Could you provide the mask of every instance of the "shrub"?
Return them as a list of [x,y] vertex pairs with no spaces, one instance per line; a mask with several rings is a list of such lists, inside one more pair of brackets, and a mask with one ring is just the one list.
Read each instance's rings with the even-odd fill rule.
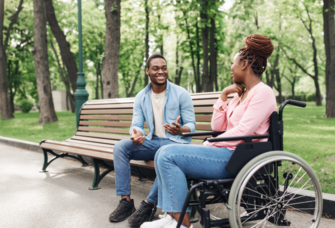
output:
[[29,113],[29,112],[32,108],[33,107],[33,103],[27,99],[22,99],[19,103],[19,107],[20,107],[23,113]]
[[316,96],[315,93],[311,93],[313,94],[309,94],[306,96],[306,100],[309,101],[315,101],[316,100]]

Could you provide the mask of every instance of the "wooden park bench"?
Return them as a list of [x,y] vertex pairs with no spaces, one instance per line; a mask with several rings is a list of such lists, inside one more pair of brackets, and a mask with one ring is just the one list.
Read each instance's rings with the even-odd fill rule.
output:
[[[41,172],[47,172],[46,169],[55,159],[62,157],[70,157],[79,161],[84,165],[88,165],[86,161],[93,164],[95,173],[93,183],[89,190],[99,189],[98,184],[109,172],[113,171],[113,146],[120,140],[130,138],[129,131],[132,119],[134,98],[122,98],[120,99],[114,99],[92,100],[88,101],[82,106],[77,131],[72,137],[64,141],[43,140],[40,144],[44,154],[44,163]],[[213,105],[217,100],[221,92],[214,92],[210,93],[197,93],[191,94],[192,99],[196,116],[196,131],[211,131],[211,127],[210,123],[213,111]],[[132,171],[136,173],[141,179],[143,176],[140,168],[154,169],[154,161],[139,161],[131,160]],[[192,138],[192,144],[201,144],[203,139],[207,136],[196,136]],[[56,156],[49,161],[48,158],[48,153]],[[100,167],[104,167],[108,169],[100,174]],[[145,123],[145,131],[148,135],[147,125]]]

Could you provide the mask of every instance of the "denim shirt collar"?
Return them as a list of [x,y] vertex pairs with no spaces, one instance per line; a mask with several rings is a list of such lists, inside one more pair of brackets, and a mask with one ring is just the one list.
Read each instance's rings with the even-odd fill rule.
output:
[[[150,94],[152,86],[151,82],[152,83],[151,81],[149,84],[148,82],[148,84],[145,88],[145,94],[149,93]],[[171,85],[169,84],[171,84],[167,78],[166,84],[167,82],[166,91],[166,96],[168,96],[170,89]]]

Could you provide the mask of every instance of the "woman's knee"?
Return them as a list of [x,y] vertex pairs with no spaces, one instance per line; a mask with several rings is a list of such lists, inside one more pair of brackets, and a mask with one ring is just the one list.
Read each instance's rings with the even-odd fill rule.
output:
[[171,155],[176,153],[180,149],[180,145],[164,145],[166,146],[162,146],[157,152],[155,156],[155,164],[159,165],[160,164],[162,163],[171,161]]

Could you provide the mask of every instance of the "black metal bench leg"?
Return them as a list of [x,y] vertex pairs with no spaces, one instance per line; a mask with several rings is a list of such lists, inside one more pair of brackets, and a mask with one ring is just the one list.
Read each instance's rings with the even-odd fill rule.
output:
[[83,167],[85,167],[89,165],[82,157],[83,156],[77,155],[78,159],[82,164]]
[[114,170],[114,167],[111,167],[109,168],[100,175],[99,161],[97,159],[93,159],[94,171],[94,179],[91,187],[89,187],[89,190],[97,190],[101,188],[98,186],[101,180],[109,173]]
[[[83,166],[86,166],[87,164],[81,157],[77,156],[70,155],[66,153],[62,153],[58,154],[54,152],[51,150],[42,148],[44,155],[44,162],[42,168],[43,169],[39,171],[42,173],[45,172],[49,172],[46,169],[53,161],[59,158],[68,157],[69,157],[81,162]],[[48,153],[49,153],[55,156],[49,162],[48,159]]]
[[140,167],[131,167],[131,171],[138,176],[140,181],[144,180],[146,178],[141,172],[139,168]]
[[[49,172],[46,169],[53,161],[60,157],[64,157],[66,155],[62,153],[63,154],[57,154],[52,151],[53,150],[44,149],[42,148],[44,155],[44,161],[43,165],[42,170],[40,170],[41,173],[45,172]],[[48,159],[48,152],[56,157],[52,158],[49,162]]]

